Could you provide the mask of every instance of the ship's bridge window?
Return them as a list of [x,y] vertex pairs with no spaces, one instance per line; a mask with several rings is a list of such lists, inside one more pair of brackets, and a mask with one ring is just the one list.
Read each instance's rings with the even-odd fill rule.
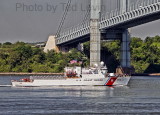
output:
[[94,81],[103,81],[103,79],[94,79]]

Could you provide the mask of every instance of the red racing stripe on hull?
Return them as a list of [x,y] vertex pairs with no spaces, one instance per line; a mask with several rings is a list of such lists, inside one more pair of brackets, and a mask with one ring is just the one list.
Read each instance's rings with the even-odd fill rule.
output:
[[116,81],[118,77],[111,77],[110,80],[105,84],[108,86],[109,86],[113,85],[115,81]]

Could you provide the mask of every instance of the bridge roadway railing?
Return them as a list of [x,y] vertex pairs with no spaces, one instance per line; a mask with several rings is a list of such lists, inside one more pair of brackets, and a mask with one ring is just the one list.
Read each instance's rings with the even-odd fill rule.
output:
[[56,42],[57,45],[62,44],[64,43],[75,39],[81,37],[90,33],[90,22],[89,21],[82,24],[80,24],[74,27],[68,29],[67,31],[60,33],[59,37],[57,37]]
[[[122,24],[127,21],[133,20],[137,18],[138,18],[154,13],[160,12],[160,0],[152,0],[152,2],[143,3],[137,4],[130,6],[129,10],[126,12],[122,14],[123,13],[117,13],[117,11],[115,17],[114,14],[116,13],[111,12],[109,16],[105,16],[101,19],[100,24],[100,29],[105,29],[110,28],[115,25],[120,24]],[[74,27],[72,27],[61,33],[60,34],[56,39],[56,44],[58,45],[63,44],[67,42],[71,41],[84,36],[89,34],[90,32],[90,23],[89,21],[82,24],[80,24]],[[147,0],[149,1],[151,0]]]
[[100,23],[100,29],[106,29],[118,24],[120,24],[130,20],[134,20],[135,18],[139,18],[147,15],[155,13],[160,12],[160,2],[156,1],[158,2],[155,1],[155,2],[147,6],[139,6],[137,9],[130,11],[124,13],[116,16],[114,16],[108,19],[105,19],[103,18]]

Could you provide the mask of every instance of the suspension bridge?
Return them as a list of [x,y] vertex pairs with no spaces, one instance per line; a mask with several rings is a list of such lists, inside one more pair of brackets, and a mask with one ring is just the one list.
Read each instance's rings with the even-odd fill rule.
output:
[[[85,9],[81,15],[77,13],[73,15],[73,14],[69,12],[71,10],[72,6],[72,2],[74,2],[77,0],[68,0],[68,4],[67,2],[66,5],[63,16],[61,21],[57,32],[56,35],[49,40],[47,44],[51,44],[55,50],[59,50],[63,51],[67,50],[71,47],[75,47],[81,43],[88,41],[90,41],[90,64],[92,67],[95,63],[99,64],[101,60],[101,56],[105,55],[106,54],[101,55],[101,40],[113,40],[117,39],[121,40],[121,58],[120,62],[122,67],[127,68],[131,67],[130,62],[130,33],[129,28],[133,27],[153,21],[160,19],[160,0],[85,0]],[[72,14],[71,19],[68,19],[68,23],[66,20],[67,16]],[[68,24],[70,20],[72,24],[66,25]],[[80,21],[79,22],[76,22],[72,20]],[[82,9],[82,4],[81,6],[81,11]],[[50,43],[49,42],[52,41],[52,44]],[[80,16],[82,19],[80,20]],[[67,27],[70,26],[72,27]]]

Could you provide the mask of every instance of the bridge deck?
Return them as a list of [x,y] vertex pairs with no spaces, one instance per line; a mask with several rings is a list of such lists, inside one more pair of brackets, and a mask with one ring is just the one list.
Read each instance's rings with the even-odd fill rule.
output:
[[[100,29],[104,31],[104,30],[106,31],[110,29],[124,29],[132,27],[149,22],[159,19],[160,19],[160,1],[158,0],[154,0],[154,2],[148,5],[144,6],[139,6],[137,9],[131,10],[122,14],[118,14],[109,18],[103,18],[100,22]],[[72,28],[65,32],[61,33],[59,37],[57,37],[56,42],[57,45],[68,44],[75,42],[88,40],[89,35],[90,31],[90,24],[91,23],[87,22],[82,25],[80,25],[74,28]]]

